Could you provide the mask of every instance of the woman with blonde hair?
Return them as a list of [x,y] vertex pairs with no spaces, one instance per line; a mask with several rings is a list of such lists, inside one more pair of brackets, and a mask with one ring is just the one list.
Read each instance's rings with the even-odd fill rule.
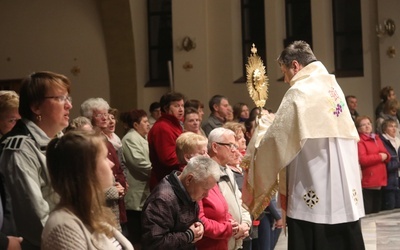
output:
[[47,161],[49,173],[53,189],[59,194],[60,200],[56,208],[50,215],[42,234],[42,249],[124,249],[134,249],[129,241],[115,228],[116,224],[110,209],[105,206],[104,190],[113,184],[113,177],[112,168],[114,164],[107,158],[108,151],[105,142],[104,136],[85,131],[72,131],[60,138],[53,139],[49,144],[47,151]]
[[0,137],[9,132],[15,125],[17,120],[21,118],[18,112],[19,102],[19,98],[18,94],[14,91],[10,91],[2,90],[4,91],[0,91]]
[[179,161],[184,167],[190,159],[194,156],[199,155],[208,156],[207,152],[208,152],[207,146],[208,142],[208,139],[204,136],[191,132],[185,132],[178,137],[176,141],[176,154]]

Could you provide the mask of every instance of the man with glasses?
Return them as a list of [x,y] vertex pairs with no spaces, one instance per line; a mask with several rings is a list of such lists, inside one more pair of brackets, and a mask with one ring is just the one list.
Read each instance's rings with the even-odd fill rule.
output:
[[211,131],[208,138],[208,151],[211,158],[218,163],[220,167],[221,175],[218,184],[220,189],[228,204],[229,213],[232,215],[233,219],[239,223],[239,231],[228,241],[228,249],[238,249],[242,247],[243,239],[249,236],[249,230],[252,223],[249,212],[242,206],[241,193],[237,184],[233,173],[227,165],[233,158],[238,146],[236,145],[235,134],[233,131],[220,127],[222,128],[217,128]]

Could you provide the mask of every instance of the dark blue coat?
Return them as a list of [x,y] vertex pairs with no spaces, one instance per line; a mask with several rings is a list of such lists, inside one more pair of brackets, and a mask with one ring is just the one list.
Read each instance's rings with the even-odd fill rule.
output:
[[391,143],[391,142],[381,135],[380,136],[380,137],[385,147],[391,156],[391,157],[390,161],[386,164],[387,172],[387,186],[382,188],[392,190],[399,189],[399,173],[400,163],[399,159],[400,153],[399,149],[395,149]]

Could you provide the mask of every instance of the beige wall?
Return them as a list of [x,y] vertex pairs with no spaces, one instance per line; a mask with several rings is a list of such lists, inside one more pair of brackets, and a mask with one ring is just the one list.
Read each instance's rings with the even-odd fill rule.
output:
[[[73,116],[78,115],[80,102],[90,97],[100,96],[123,107],[138,107],[147,110],[150,103],[160,99],[158,98],[170,88],[164,87],[145,88],[145,84],[148,80],[147,37],[147,5],[145,0],[128,0],[130,7],[134,50],[130,52],[133,57],[132,82],[116,84],[117,79],[109,71],[105,36],[110,36],[103,28],[96,0],[44,0],[38,1],[4,0],[0,2],[0,68],[0,79],[20,78],[34,71],[43,70],[51,70],[67,75],[73,82],[72,94],[74,98]],[[232,104],[241,101],[252,105],[244,84],[233,84],[241,75],[241,68],[244,63],[241,59],[240,1],[222,0],[174,0],[172,8],[173,16],[174,70],[175,90],[183,93],[189,98],[197,98],[207,104],[209,98],[216,93],[226,95]],[[359,110],[361,114],[372,115],[381,85],[391,84],[396,86],[396,91],[400,96],[400,89],[398,85],[399,58],[388,59],[382,51],[388,44],[398,45],[398,32],[390,39],[377,39],[375,35],[375,25],[378,13],[381,19],[385,18],[385,14],[395,10],[392,6],[400,3],[395,0],[380,1],[378,10],[376,0],[361,1],[362,8],[364,66],[365,76],[353,78],[338,78],[345,94],[355,94],[359,100]],[[288,86],[282,82],[277,81],[282,75],[275,60],[283,48],[283,41],[285,34],[284,1],[278,0],[265,1],[267,47],[267,71],[270,85],[267,106],[276,111]],[[327,67],[333,73],[333,50],[331,0],[312,0],[312,13],[313,41],[315,54]],[[197,48],[188,52],[177,49],[184,36],[189,36],[195,40]],[[112,87],[133,88],[132,98],[110,91],[110,77]],[[82,72],[75,77],[70,71],[73,66],[78,66]],[[187,71],[182,68],[185,62],[190,62],[193,66],[193,70]],[[119,46],[118,41],[114,41],[114,46]],[[390,17],[397,18],[394,12]]]
[[[381,83],[381,87],[388,86],[388,85],[393,86],[397,94],[397,98],[400,98],[400,31],[399,27],[400,23],[400,17],[399,13],[400,7],[400,1],[396,0],[378,0],[378,19],[381,24],[383,24],[383,20],[390,18],[395,22],[397,30],[395,32],[393,36],[385,36],[381,38],[376,38],[379,43],[379,50],[380,54],[379,58],[380,64],[384,66],[381,69],[381,75],[380,79]],[[394,46],[397,52],[395,58],[390,58],[387,54],[387,50],[390,46]]]
[[[70,78],[72,82],[73,109],[72,116],[77,116],[79,112],[79,104],[89,97],[102,97],[109,101],[109,78],[106,60],[106,54],[103,31],[97,7],[94,0],[43,0],[39,1],[3,0],[0,4],[0,79],[13,79],[22,78],[35,71],[48,70],[63,74]],[[76,77],[70,71],[75,65],[82,71]]]

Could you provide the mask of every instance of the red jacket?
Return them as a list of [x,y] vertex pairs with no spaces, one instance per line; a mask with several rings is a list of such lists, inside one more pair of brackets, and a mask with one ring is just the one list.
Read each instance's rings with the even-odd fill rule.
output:
[[232,238],[232,229],[231,222],[229,221],[232,217],[228,210],[228,205],[226,201],[219,188],[217,183],[209,192],[207,197],[198,202],[200,210],[199,215],[199,219],[203,222],[204,228],[204,233],[203,237],[200,241],[196,242],[196,246],[198,250],[209,250],[213,249],[218,250],[228,250],[228,241],[231,236]]
[[158,119],[149,132],[148,136],[149,150],[150,159],[152,163],[152,168],[150,178],[150,189],[152,190],[163,178],[174,170],[182,170],[178,160],[176,153],[176,140],[182,132],[182,127],[179,121],[175,116],[163,113],[161,117]]
[[[378,135],[375,135],[375,138],[360,133],[360,140],[358,143],[358,152],[359,162],[361,167],[362,173],[362,188],[381,187],[387,185],[387,180],[386,163],[390,161],[390,155],[387,151]],[[378,153],[385,153],[389,156],[383,163],[381,157]]]

